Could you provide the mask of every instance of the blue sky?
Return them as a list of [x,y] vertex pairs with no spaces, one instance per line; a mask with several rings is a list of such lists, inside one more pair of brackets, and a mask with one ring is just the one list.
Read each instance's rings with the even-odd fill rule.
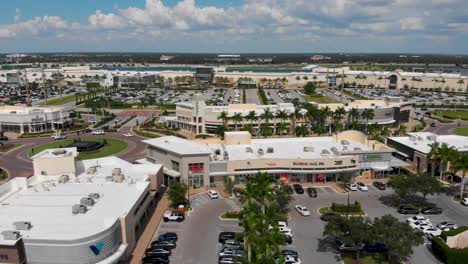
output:
[[0,52],[48,52],[61,51],[65,52],[106,51],[178,52],[349,52],[445,53],[468,54],[468,1],[462,0],[254,0],[39,0],[2,1],[0,12]]

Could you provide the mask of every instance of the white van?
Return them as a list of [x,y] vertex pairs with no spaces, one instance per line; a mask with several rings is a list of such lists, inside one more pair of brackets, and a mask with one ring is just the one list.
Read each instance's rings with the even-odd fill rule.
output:
[[219,195],[217,191],[213,190],[209,190],[208,192],[208,196],[209,195],[211,199],[218,199],[219,197]]

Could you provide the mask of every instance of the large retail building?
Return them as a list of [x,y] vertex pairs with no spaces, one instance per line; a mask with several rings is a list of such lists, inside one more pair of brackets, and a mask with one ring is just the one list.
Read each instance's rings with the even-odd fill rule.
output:
[[70,113],[69,109],[62,107],[39,107],[17,106],[8,106],[0,106],[0,131],[18,133],[33,133],[54,130],[63,128],[65,122],[69,120]]
[[42,263],[54,264],[115,263],[128,259],[151,214],[155,204],[154,191],[160,183],[157,179],[162,179],[162,166],[155,164],[132,164],[116,157],[110,157],[81,161],[76,159],[76,148],[45,150],[32,157],[35,175],[31,177],[16,177],[0,186],[0,249],[0,263]]
[[187,182],[192,186],[204,186],[223,185],[224,179],[229,176],[233,177],[238,182],[242,183],[247,177],[256,175],[260,171],[269,173],[279,178],[285,178],[292,182],[319,182],[339,180],[341,175],[364,176],[377,178],[382,177],[400,167],[409,165],[393,156],[395,150],[375,141],[369,140],[359,131],[347,131],[330,137],[279,138],[263,139],[252,139],[248,132],[226,132],[224,141],[220,142],[206,141],[192,141],[172,136],[151,139],[143,141],[148,145],[148,152],[146,160],[158,164],[163,164],[165,177],[163,183],[168,184],[172,179]]

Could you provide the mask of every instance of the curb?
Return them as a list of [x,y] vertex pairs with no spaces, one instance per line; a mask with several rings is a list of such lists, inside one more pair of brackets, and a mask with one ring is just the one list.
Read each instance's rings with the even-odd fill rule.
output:
[[[366,217],[368,216],[366,212],[363,209],[364,213],[363,215],[357,215],[349,214],[349,217]],[[323,215],[324,214],[320,213],[320,209],[323,208],[330,208],[328,207],[320,207],[322,208],[318,208],[316,211],[319,216]],[[338,214],[342,216],[344,215]]]

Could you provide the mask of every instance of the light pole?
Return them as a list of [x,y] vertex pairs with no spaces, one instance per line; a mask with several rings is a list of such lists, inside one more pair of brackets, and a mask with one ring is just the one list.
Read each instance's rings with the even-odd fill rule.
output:
[[187,187],[187,203],[189,209],[190,207],[190,180],[192,177],[192,172],[190,171],[188,172]]

